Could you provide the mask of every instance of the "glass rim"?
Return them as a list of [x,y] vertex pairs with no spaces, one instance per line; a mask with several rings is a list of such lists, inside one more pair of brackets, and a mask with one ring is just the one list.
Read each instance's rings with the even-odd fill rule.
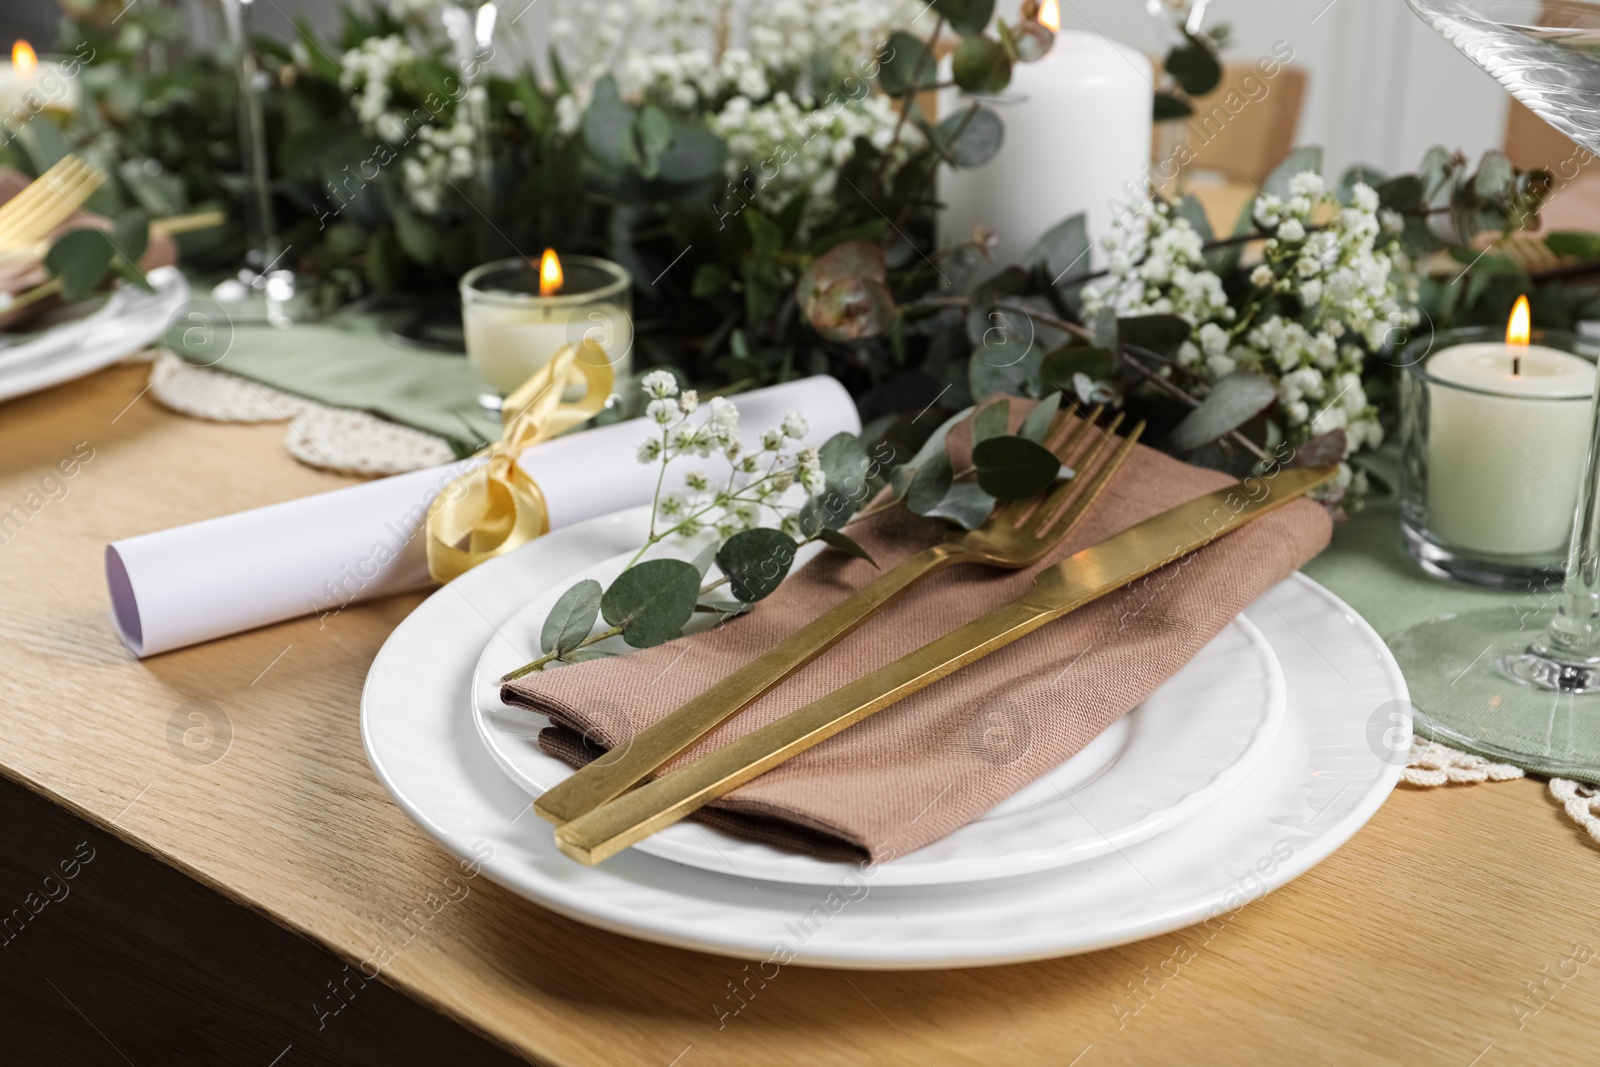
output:
[[580,292],[564,292],[548,295],[481,288],[478,284],[485,277],[498,272],[518,269],[537,270],[532,261],[521,257],[510,257],[485,263],[471,269],[460,278],[459,291],[463,301],[491,303],[509,307],[572,307],[601,301],[615,297],[631,288],[631,273],[619,264],[597,257],[574,255],[562,258],[563,265],[587,267],[609,275],[611,280],[597,288]]
[[[1439,378],[1425,369],[1432,355],[1456,344],[1504,341],[1505,328],[1494,326],[1468,326],[1435,331],[1428,356],[1405,365],[1403,371],[1429,385],[1490,397],[1515,399],[1521,401],[1560,403],[1589,402],[1593,397],[1593,392],[1541,396],[1484,388]],[[1531,331],[1530,344],[1536,344],[1582,358],[1596,366],[1600,374],[1600,338],[1591,338],[1575,331],[1562,329],[1536,329]]]

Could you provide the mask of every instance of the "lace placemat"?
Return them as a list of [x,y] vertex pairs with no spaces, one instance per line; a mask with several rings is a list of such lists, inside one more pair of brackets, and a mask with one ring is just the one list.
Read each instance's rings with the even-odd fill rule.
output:
[[287,422],[284,446],[291,456],[311,466],[350,474],[391,475],[441,465],[456,458],[449,444],[442,438],[359,411],[328,406],[230,374],[192,366],[166,351],[156,352],[151,372],[150,393],[163,405],[182,414],[223,422]]

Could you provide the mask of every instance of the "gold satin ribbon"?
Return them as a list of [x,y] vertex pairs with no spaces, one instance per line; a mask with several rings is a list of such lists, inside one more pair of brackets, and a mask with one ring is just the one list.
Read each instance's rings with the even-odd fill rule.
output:
[[[556,436],[596,415],[603,407],[613,388],[614,375],[605,351],[585,337],[577,349],[568,344],[504,401],[502,439],[488,448],[486,461],[452,481],[433,501],[426,520],[426,551],[430,575],[441,584],[485,561],[512,550],[549,531],[549,521],[543,493],[517,461],[524,449]],[[566,385],[583,383],[584,395],[573,403],[562,401]]]

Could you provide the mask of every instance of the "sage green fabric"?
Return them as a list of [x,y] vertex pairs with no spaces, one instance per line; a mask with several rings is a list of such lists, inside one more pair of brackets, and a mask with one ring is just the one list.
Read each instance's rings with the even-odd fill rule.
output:
[[1600,695],[1581,697],[1538,692],[1484,669],[1498,658],[1485,639],[1455,636],[1426,653],[1426,666],[1408,661],[1413,654],[1401,635],[1412,626],[1449,615],[1475,617],[1530,639],[1543,629],[1538,609],[1554,606],[1551,592],[1494,592],[1430,577],[1414,564],[1401,541],[1396,500],[1392,496],[1375,498],[1354,518],[1336,527],[1331,547],[1302,569],[1349,603],[1394,648],[1404,670],[1417,713],[1414,724],[1419,735],[1542,775],[1565,777],[1600,785]]
[[331,406],[364,411],[445,438],[459,455],[467,455],[500,436],[499,421],[482,410],[476,399],[482,390],[463,357],[406,347],[383,338],[373,320],[358,316],[343,316],[333,322],[298,325],[284,329],[253,325],[235,327],[231,346],[219,361],[195,364],[236,375]]

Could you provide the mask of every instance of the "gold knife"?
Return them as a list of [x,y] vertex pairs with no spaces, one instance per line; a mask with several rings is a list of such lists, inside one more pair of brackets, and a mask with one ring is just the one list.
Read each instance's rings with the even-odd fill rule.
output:
[[1337,468],[1295,468],[1240,482],[1177,506],[1133,526],[1039,573],[1031,591],[880,669],[722,747],[680,769],[649,782],[557,828],[554,839],[562,852],[586,864],[595,864],[632,845],[821,741],[1081,606],[1134,581],[1334,479]]

